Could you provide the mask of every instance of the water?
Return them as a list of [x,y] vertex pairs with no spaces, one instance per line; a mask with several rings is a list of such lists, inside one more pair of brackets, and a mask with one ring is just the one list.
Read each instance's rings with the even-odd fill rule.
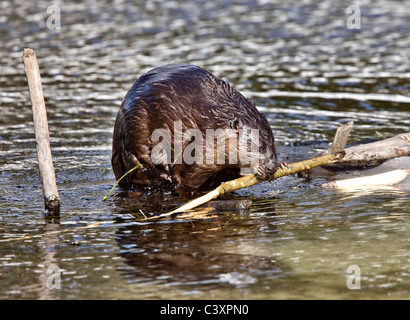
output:
[[[48,9],[50,1],[2,1],[0,21],[0,169],[0,298],[5,299],[306,299],[408,299],[410,295],[410,256],[409,179],[394,187],[352,192],[320,189],[317,185],[328,178],[319,176],[311,180],[288,177],[242,190],[226,198],[254,200],[249,211],[198,209],[193,217],[179,217],[147,222],[140,212],[164,212],[179,205],[182,200],[168,195],[155,194],[148,197],[117,189],[106,202],[100,201],[115,182],[110,163],[112,130],[120,101],[136,78],[153,67],[172,62],[188,62],[200,65],[228,81],[253,101],[267,115],[278,143],[279,158],[283,161],[306,158],[318,151],[328,148],[337,127],[352,119],[355,123],[348,144],[372,140],[380,133],[387,136],[410,131],[410,37],[410,6],[404,1],[360,1],[360,29],[347,29],[347,5],[327,1],[224,1],[217,3],[206,1],[123,1],[52,2],[60,9],[60,29],[49,29],[58,22]],[[29,97],[21,54],[26,46],[35,49],[39,61],[48,113],[53,157],[61,202],[61,219],[46,221],[38,169]],[[380,170],[410,166],[408,157],[386,163]],[[356,275],[360,272],[360,289],[349,289],[350,276]],[[348,273],[348,266],[356,266],[356,273]]]

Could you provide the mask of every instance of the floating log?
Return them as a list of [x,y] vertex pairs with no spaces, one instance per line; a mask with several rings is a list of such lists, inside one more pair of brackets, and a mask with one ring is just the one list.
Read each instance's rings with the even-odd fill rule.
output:
[[25,68],[25,73],[27,78],[33,114],[34,128],[39,166],[46,211],[47,215],[51,215],[58,216],[60,211],[60,204],[52,158],[50,143],[46,109],[43,93],[39,68],[36,56],[34,50],[28,48],[23,51],[23,60]]

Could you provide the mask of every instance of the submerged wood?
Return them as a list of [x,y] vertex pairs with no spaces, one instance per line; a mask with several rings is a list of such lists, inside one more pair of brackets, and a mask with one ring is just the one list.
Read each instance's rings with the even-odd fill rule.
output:
[[43,191],[46,212],[50,215],[59,215],[60,209],[60,204],[52,158],[50,143],[46,109],[43,93],[39,68],[36,56],[34,50],[30,49],[24,49],[23,58],[32,107],[37,152]]

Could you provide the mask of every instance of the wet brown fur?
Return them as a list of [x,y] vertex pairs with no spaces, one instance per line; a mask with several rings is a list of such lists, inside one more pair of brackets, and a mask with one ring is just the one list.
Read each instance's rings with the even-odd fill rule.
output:
[[[151,160],[151,151],[158,142],[151,142],[151,133],[157,129],[167,129],[171,136],[171,141],[174,141],[174,121],[182,121],[182,132],[191,129],[199,129],[205,135],[206,129],[226,129],[226,135],[237,134],[239,128],[250,128],[259,129],[260,156],[260,164],[257,174],[262,179],[268,179],[276,171],[278,164],[273,133],[265,116],[259,112],[254,105],[228,84],[200,67],[186,64],[164,66],[154,69],[140,77],[133,85],[124,99],[118,113],[114,128],[113,143],[112,165],[115,176],[118,179],[130,169],[139,164],[143,165],[120,181],[120,187],[129,188],[134,185],[175,188],[180,195],[188,195],[215,187],[222,182],[239,177],[242,164],[228,164],[205,163],[205,154],[203,164],[176,164],[174,156],[170,164],[165,163],[157,165]],[[182,145],[184,149],[190,142],[185,140]],[[174,142],[171,147],[173,156],[174,155]]]

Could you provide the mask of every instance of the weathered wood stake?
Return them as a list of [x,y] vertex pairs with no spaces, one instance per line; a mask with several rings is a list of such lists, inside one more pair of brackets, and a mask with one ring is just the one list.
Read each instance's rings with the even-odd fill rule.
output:
[[52,159],[46,110],[39,68],[36,56],[34,50],[26,48],[23,53],[23,59],[29,90],[32,107],[36,145],[43,191],[46,213],[48,215],[59,215],[60,209],[60,201],[57,188],[55,174]]

